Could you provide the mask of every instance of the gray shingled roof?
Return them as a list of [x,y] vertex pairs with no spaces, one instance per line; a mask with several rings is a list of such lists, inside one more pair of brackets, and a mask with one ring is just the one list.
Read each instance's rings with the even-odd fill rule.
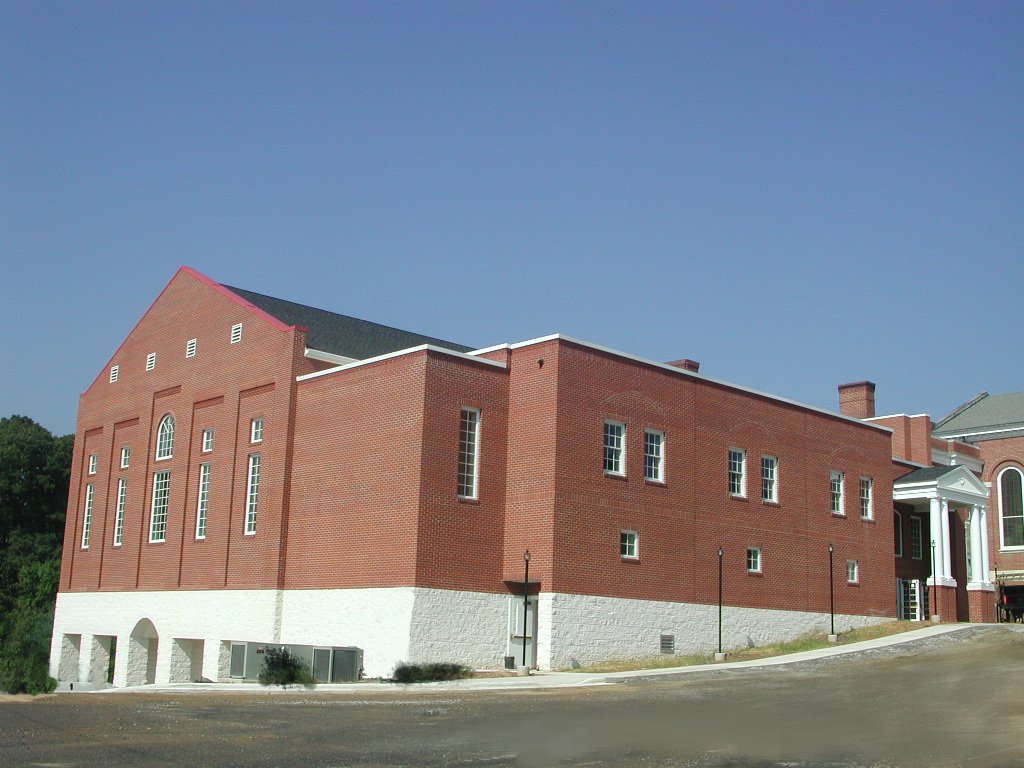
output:
[[984,393],[958,408],[938,422],[932,432],[937,436],[951,436],[993,429],[1003,429],[1024,428],[1024,392],[990,396]]
[[951,466],[937,465],[939,466],[925,467],[916,469],[902,476],[895,480],[896,485],[912,483],[934,482],[949,473],[961,468],[957,466]]
[[468,352],[474,348],[311,307],[249,291],[225,285],[222,286],[285,324],[307,328],[307,347],[335,355],[361,360],[420,345],[429,344],[460,352]]

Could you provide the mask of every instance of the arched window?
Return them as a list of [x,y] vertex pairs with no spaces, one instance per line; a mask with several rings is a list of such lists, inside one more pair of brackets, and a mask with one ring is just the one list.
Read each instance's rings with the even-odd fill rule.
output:
[[170,413],[163,417],[158,428],[156,454],[156,460],[167,459],[172,458],[174,437],[174,418]]
[[999,506],[1001,526],[1002,547],[1024,547],[1024,501],[1022,501],[1022,480],[1024,476],[1018,468],[1007,468],[1001,474],[999,480]]

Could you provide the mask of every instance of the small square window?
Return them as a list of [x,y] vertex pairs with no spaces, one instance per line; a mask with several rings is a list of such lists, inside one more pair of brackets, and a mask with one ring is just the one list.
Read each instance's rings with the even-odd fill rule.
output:
[[191,358],[195,357],[196,353],[197,343],[197,339],[194,338],[187,341],[186,348],[186,358]]
[[129,468],[131,450],[129,446],[125,446],[121,448],[120,459],[120,468],[125,469]]
[[231,330],[230,341],[231,344],[236,344],[241,342],[242,338],[242,325],[243,324],[239,323],[232,326]]
[[857,560],[847,560],[847,582],[853,584],[858,583],[859,579],[859,566]]
[[638,534],[634,531],[623,530],[620,534],[620,557],[630,559],[638,559]]
[[258,417],[251,420],[251,443],[258,443],[262,442],[263,436],[263,421],[262,417]]
[[747,570],[751,573],[761,573],[762,568],[761,557],[761,550],[758,548],[747,548],[746,552]]
[[88,475],[94,475],[97,473],[98,463],[98,458],[97,454],[91,454],[88,459]]
[[156,358],[156,353],[152,352],[147,355],[146,364],[146,371],[151,371],[155,368]]
[[119,365],[115,365],[111,367],[109,375],[109,382],[114,383],[118,381],[119,377]]
[[212,452],[214,443],[214,432],[213,428],[208,428],[203,430],[202,435],[202,453]]

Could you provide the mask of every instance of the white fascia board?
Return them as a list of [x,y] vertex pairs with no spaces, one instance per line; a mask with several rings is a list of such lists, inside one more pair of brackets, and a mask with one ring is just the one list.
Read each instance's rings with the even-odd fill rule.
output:
[[991,435],[996,435],[1014,432],[1024,432],[1024,425],[999,429],[981,429],[938,435],[934,435],[942,439],[955,440],[971,437],[981,437]]
[[510,345],[510,349],[517,349],[554,340],[560,340],[626,359],[674,373],[705,381],[709,383],[821,414],[891,434],[893,430],[888,427],[866,423],[866,421],[823,409],[796,401],[716,379],[664,363],[647,359],[600,345],[556,333]]
[[953,466],[964,466],[970,469],[978,472],[982,471],[983,465],[982,461],[971,457],[965,456],[955,451],[950,452],[932,448],[932,460],[934,464]]
[[296,378],[299,382],[379,362],[425,351],[429,351],[454,357],[478,364],[493,366],[504,370],[506,367],[504,363],[478,357],[429,344],[424,344],[417,346],[341,365],[321,371],[303,375]]
[[496,351],[511,349],[511,345],[506,343],[499,344],[484,348],[471,351],[465,354],[472,356],[481,355]]
[[891,418],[923,418],[921,417],[930,418],[927,413],[915,414],[896,413],[898,414],[893,414],[873,417],[862,420],[865,421],[872,421]]
[[339,366],[349,364],[353,362],[357,362],[357,358],[351,358],[321,351],[306,347],[304,356],[308,358],[331,363]]

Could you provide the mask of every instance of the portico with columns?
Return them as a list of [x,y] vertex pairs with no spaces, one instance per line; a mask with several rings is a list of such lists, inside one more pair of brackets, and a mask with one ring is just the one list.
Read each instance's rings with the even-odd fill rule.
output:
[[893,500],[917,511],[929,524],[928,538],[924,541],[925,555],[930,564],[928,607],[933,620],[987,622],[995,620],[995,586],[991,577],[987,522],[988,489],[982,481],[965,466],[940,466],[917,468],[894,482]]

